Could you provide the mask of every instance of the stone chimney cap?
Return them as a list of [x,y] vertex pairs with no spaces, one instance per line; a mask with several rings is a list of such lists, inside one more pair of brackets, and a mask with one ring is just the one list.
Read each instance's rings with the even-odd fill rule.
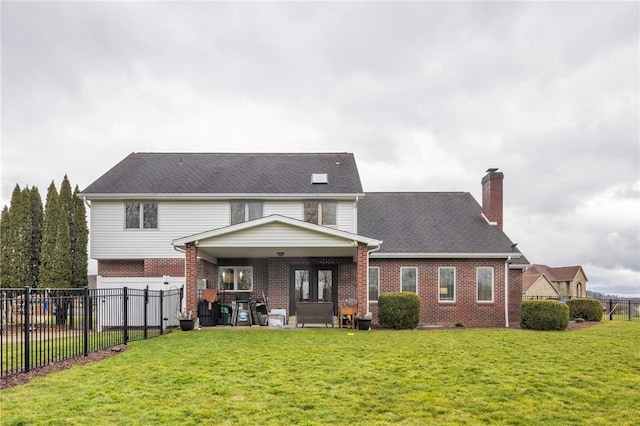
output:
[[499,169],[497,168],[490,168],[485,171],[491,173],[498,171],[497,170]]

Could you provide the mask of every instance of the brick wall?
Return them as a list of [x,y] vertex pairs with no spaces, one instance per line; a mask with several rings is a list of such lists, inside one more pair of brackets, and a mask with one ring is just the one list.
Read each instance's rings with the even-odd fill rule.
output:
[[179,259],[173,258],[150,258],[144,260],[144,276],[149,277],[158,277],[166,275],[176,277],[183,277],[185,274],[185,265],[184,258]]
[[[503,259],[479,259],[475,260],[455,259],[414,259],[398,260],[370,259],[370,266],[380,266],[380,293],[400,291],[401,285],[400,267],[417,267],[418,291],[421,301],[420,323],[450,327],[461,321],[467,327],[505,327],[504,304],[505,264]],[[476,267],[489,266],[494,268],[494,283],[493,302],[476,302]],[[439,302],[438,270],[440,266],[456,267],[456,302]],[[510,313],[512,325],[515,317],[519,317],[519,296],[515,295],[521,289],[521,271],[510,271]],[[377,322],[377,303],[370,303],[370,310],[374,315],[374,322]],[[518,307],[514,306],[516,298]],[[518,272],[520,277],[518,282]]]
[[144,260],[99,260],[98,262],[97,269],[98,275],[105,277],[145,277],[145,269]]

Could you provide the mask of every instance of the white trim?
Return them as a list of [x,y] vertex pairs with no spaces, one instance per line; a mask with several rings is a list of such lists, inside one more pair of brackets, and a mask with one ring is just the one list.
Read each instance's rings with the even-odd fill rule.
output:
[[377,240],[329,227],[317,225],[283,216],[277,215],[272,215],[266,217],[204,232],[176,239],[172,241],[173,246],[182,246],[188,243],[195,242],[197,246],[199,241],[202,240],[213,238],[233,232],[244,230],[275,222],[283,223],[300,228],[345,239],[351,240],[356,248],[358,243],[364,243],[370,246],[380,246],[382,241]]
[[105,193],[80,193],[79,195],[88,200],[146,200],[150,199],[159,200],[223,200],[240,200],[245,199],[268,200],[287,200],[320,199],[353,200],[366,195],[363,193],[300,193],[296,194],[268,193],[133,193],[127,194]]
[[416,253],[409,252],[407,253],[392,253],[378,252],[372,255],[373,258],[387,258],[391,259],[402,258],[406,259],[429,258],[448,258],[446,259],[459,258],[465,259],[472,258],[499,259],[511,257],[513,259],[522,257],[522,253]]
[[[438,302],[446,304],[455,303],[457,298],[457,268],[454,266],[438,266],[438,283],[437,281],[438,288]],[[453,275],[453,300],[445,300],[441,299],[441,292],[440,294],[441,286],[441,276],[440,274],[441,270],[446,268],[447,269],[453,269],[454,274]]]

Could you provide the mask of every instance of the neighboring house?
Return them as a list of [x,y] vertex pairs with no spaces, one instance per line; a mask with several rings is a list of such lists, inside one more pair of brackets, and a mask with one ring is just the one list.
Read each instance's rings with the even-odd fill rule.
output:
[[582,298],[587,296],[587,284],[588,280],[581,266],[560,267],[554,268],[544,265],[534,264],[530,268],[526,269],[523,275],[523,295],[527,298]]
[[219,298],[233,299],[237,293],[249,293],[254,298],[268,297],[269,308],[286,309],[288,316],[295,316],[298,303],[331,302],[334,316],[347,299],[356,299],[358,313],[376,312],[379,294],[394,291],[417,292],[422,300],[420,323],[445,326],[461,322],[468,326],[517,326],[522,292],[522,271],[529,263],[502,230],[502,194],[503,174],[491,168],[483,179],[483,208],[466,192],[426,193],[364,193],[353,154],[344,153],[294,154],[132,153],[84,190],[81,195],[90,203],[90,255],[97,260],[99,279],[143,277],[160,282],[185,282],[187,308],[196,312],[200,288],[217,289]]

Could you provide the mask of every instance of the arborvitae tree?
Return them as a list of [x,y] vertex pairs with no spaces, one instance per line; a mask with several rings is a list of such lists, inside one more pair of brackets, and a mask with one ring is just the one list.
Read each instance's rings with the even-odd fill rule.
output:
[[[68,223],[65,212],[53,181],[48,189],[43,225],[43,233],[40,274],[40,286],[46,288],[69,288],[71,283],[70,243]],[[67,324],[67,316],[70,304],[64,293],[54,291],[52,295],[59,296],[55,301],[56,311],[56,325],[61,326]]]
[[0,217],[0,288],[9,288],[8,281],[9,283],[7,266],[10,260],[8,247],[9,237],[9,230],[10,226],[9,221],[9,209],[5,204]]
[[30,272],[35,287],[39,287],[39,271],[41,259],[42,234],[43,218],[44,214],[41,197],[38,188],[34,186],[30,189],[31,212],[32,231],[31,248],[31,255]]
[[46,288],[69,288],[71,284],[70,249],[69,229],[64,209],[60,200],[53,181],[48,189],[44,215],[40,275],[40,286]]
[[88,263],[88,254],[87,250],[88,238],[88,231],[85,206],[83,201],[79,195],[80,192],[78,186],[76,185],[73,196],[72,223],[70,230],[71,257],[72,277],[72,287],[83,287],[88,285],[87,275]]
[[2,270],[6,272],[4,284],[8,287],[13,288],[18,288],[26,286],[35,286],[30,274],[32,229],[31,217],[31,203],[28,189],[22,190],[17,184],[12,194],[11,205],[9,209],[9,222],[8,235],[6,249],[6,266],[3,261]]

